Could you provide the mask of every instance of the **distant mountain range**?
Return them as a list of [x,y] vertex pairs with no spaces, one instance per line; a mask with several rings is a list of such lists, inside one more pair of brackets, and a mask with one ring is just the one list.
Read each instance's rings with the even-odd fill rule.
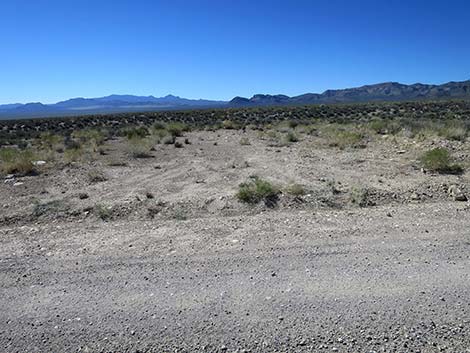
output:
[[157,98],[153,96],[114,95],[98,98],[75,98],[53,104],[32,103],[24,104],[12,104],[0,105],[0,119],[6,119],[94,114],[117,113],[121,112],[192,109],[234,107],[266,106],[279,105],[295,105],[384,101],[456,99],[470,99],[470,80],[461,82],[450,82],[442,85],[416,84],[408,85],[392,82],[370,85],[354,88],[335,90],[328,90],[320,94],[316,93],[309,93],[292,97],[284,95],[275,95],[257,94],[250,98],[236,97],[230,101],[197,100],[182,98],[173,95]]

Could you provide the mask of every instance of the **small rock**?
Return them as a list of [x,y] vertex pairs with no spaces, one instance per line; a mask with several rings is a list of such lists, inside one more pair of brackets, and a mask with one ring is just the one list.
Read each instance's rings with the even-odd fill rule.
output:
[[34,161],[32,164],[36,166],[41,166],[46,164],[46,161],[40,160],[38,161]]
[[412,200],[416,200],[414,201],[419,200],[420,200],[420,196],[416,193],[413,193],[410,198]]
[[451,185],[448,190],[448,194],[456,201],[462,201],[464,202],[468,200],[467,196],[465,195],[459,187],[455,185]]

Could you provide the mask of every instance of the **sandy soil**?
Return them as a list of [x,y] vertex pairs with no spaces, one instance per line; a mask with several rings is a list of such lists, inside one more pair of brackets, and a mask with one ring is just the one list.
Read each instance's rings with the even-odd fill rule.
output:
[[[0,184],[0,350],[6,352],[96,351],[146,351],[357,352],[470,352],[470,203],[454,201],[447,191],[452,184],[467,192],[469,175],[439,175],[421,171],[417,158],[424,149],[445,143],[461,161],[470,154],[468,143],[439,141],[418,142],[375,136],[364,149],[339,150],[327,146],[319,137],[303,135],[302,141],[278,148],[268,137],[260,138],[257,131],[222,130],[215,132],[194,132],[186,134],[191,143],[177,149],[172,145],[156,145],[153,158],[130,159],[121,140],[108,141],[105,154],[94,161],[60,168],[46,163],[37,176],[7,178]],[[282,188],[294,182],[304,185],[307,194],[297,197],[282,193],[276,207],[241,204],[235,196],[239,185],[253,175],[265,178]],[[351,203],[351,193],[358,189],[367,191],[367,208]],[[104,181],[92,181],[95,174],[105,175]],[[251,145],[240,145],[240,138],[247,137]]]

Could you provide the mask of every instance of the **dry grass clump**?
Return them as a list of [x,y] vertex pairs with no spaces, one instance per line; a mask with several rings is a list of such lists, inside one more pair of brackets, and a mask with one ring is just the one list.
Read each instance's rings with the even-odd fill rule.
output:
[[368,190],[365,188],[359,187],[355,187],[351,189],[350,194],[350,199],[351,203],[356,205],[360,207],[365,207],[369,205],[370,205],[369,194]]
[[90,183],[96,183],[103,182],[108,180],[108,178],[105,173],[101,170],[97,169],[93,169],[88,172],[88,179]]
[[365,132],[361,130],[354,126],[348,125],[340,126],[342,125],[331,125],[323,128],[322,135],[326,138],[327,142],[330,147],[336,147],[340,149],[353,148],[366,148],[366,136]]
[[189,126],[183,123],[178,122],[175,122],[167,124],[166,130],[168,131],[170,135],[175,137],[179,137],[183,136],[183,133],[186,132],[190,131],[190,130]]
[[225,129],[231,130],[238,129],[239,127],[239,125],[235,122],[232,120],[224,120],[222,123],[222,127]]
[[285,187],[283,191],[288,194],[294,196],[301,196],[306,194],[306,192],[304,186],[301,185],[296,183],[293,183]]
[[31,174],[35,172],[34,164],[33,164],[35,157],[33,152],[29,149],[22,150],[15,148],[0,148],[0,169],[2,173],[7,174],[13,174],[26,175]]
[[451,120],[445,122],[444,126],[441,127],[438,132],[439,136],[443,137],[449,140],[465,141],[467,137],[468,131],[467,127],[463,121],[457,120]]
[[151,152],[154,147],[154,141],[151,140],[153,139],[138,137],[140,136],[135,136],[127,140],[127,151],[130,156],[134,158],[149,158],[152,156]]
[[368,128],[378,134],[383,135],[389,134],[394,135],[398,134],[402,129],[402,127],[399,122],[389,119],[387,119],[373,118],[367,125]]
[[112,207],[103,205],[104,204],[96,204],[93,210],[95,215],[99,218],[104,221],[108,221],[109,220],[113,217],[113,211]]
[[82,144],[87,145],[87,144],[95,146],[99,146],[103,144],[105,142],[106,138],[105,134],[100,130],[96,129],[86,129],[82,130],[76,131],[72,133],[72,137],[76,140]]
[[251,144],[248,138],[244,137],[242,139],[241,137],[240,144],[241,145],[251,145]]

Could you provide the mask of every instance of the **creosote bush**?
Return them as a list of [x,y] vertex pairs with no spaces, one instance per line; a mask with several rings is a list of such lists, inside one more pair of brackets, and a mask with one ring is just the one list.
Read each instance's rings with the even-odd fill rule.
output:
[[453,164],[451,156],[448,150],[444,148],[435,148],[424,153],[421,158],[421,162],[424,168],[441,173],[446,174],[459,174],[463,172],[463,167],[458,164]]
[[236,196],[241,201],[246,203],[255,204],[264,201],[268,204],[274,204],[277,198],[279,190],[268,181],[255,176],[251,178],[253,180],[246,182],[239,185],[239,189]]

